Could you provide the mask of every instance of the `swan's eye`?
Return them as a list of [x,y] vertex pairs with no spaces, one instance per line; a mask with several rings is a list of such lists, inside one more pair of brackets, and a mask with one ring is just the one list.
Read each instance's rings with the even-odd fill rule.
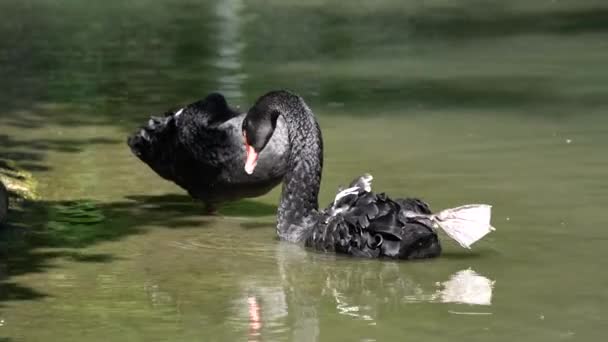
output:
[[243,130],[242,133],[244,141],[245,146],[249,146],[250,145],[248,140],[247,138],[247,134],[245,130]]

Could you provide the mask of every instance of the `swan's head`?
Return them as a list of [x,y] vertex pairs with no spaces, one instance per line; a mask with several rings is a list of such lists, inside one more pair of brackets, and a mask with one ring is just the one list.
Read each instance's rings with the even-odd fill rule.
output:
[[279,110],[269,105],[262,101],[258,101],[255,106],[250,109],[243,121],[242,126],[242,131],[246,152],[245,173],[252,174],[257,164],[259,153],[265,148],[273,134],[276,127],[278,117],[280,116]]

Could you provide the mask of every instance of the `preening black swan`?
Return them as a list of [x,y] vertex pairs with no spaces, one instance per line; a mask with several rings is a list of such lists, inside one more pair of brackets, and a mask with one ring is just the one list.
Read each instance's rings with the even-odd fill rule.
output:
[[[302,243],[318,250],[374,258],[416,259],[438,257],[441,253],[441,247],[436,231],[438,222],[451,220],[450,226],[455,227],[457,235],[462,232],[461,227],[469,218],[480,227],[474,234],[464,233],[465,237],[458,240],[466,247],[494,228],[489,225],[489,206],[469,206],[447,210],[433,216],[428,205],[420,199],[391,199],[383,193],[377,194],[371,192],[371,175],[364,175],[354,180],[348,188],[339,192],[334,202],[324,210],[318,211],[318,199],[323,163],[323,147],[321,131],[314,115],[302,98],[286,91],[275,91],[262,96],[248,112],[242,124],[243,139],[247,148],[246,173],[251,174],[257,170],[258,156],[264,152],[272,138],[275,124],[280,118],[285,121],[290,149],[280,202],[278,208],[277,235],[283,240]],[[476,217],[481,211],[484,217],[479,221]]]
[[135,155],[154,170],[160,176],[175,183],[186,190],[192,196],[205,202],[211,211],[218,203],[249,197],[255,197],[266,193],[280,183],[286,171],[288,150],[286,127],[282,120],[274,120],[272,129],[276,132],[268,142],[264,152],[259,154],[259,162],[255,172],[249,176],[244,171],[245,150],[240,129],[246,113],[241,114],[231,109],[222,95],[214,93],[201,100],[176,111],[167,112],[164,117],[152,117],[146,126],[128,138],[128,144]]

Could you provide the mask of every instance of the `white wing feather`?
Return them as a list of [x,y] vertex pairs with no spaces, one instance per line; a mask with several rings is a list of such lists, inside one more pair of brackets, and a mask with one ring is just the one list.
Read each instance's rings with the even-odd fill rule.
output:
[[352,187],[343,190],[338,193],[337,194],[334,201],[334,205],[336,205],[340,199],[341,199],[346,196],[353,194],[357,194],[359,190],[359,187]]
[[[369,174],[365,174],[358,178],[354,183],[361,182],[361,184],[357,184],[356,186],[352,186],[343,190],[339,191],[336,196],[334,202],[335,206],[339,201],[341,199],[346,196],[353,194],[357,194],[362,187],[365,192],[371,192],[371,188],[373,176]],[[355,184],[350,184],[353,185]]]
[[361,176],[360,180],[363,182],[364,190],[364,191],[369,192],[371,192],[371,186],[373,178],[374,177],[370,174],[366,174],[362,176]]

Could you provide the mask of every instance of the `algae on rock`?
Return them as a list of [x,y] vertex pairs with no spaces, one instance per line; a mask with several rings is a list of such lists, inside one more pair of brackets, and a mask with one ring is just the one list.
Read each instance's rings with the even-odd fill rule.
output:
[[31,173],[18,167],[13,161],[0,159],[0,182],[4,183],[5,187],[6,187],[11,198],[10,202],[11,206],[16,204],[23,200],[34,200],[38,199],[38,195],[36,191],[37,186],[37,182]]

